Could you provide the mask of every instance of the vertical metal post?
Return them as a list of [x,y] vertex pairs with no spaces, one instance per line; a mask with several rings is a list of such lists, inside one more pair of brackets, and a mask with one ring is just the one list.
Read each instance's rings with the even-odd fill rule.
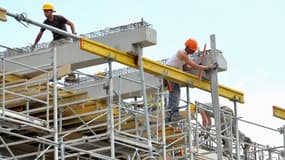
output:
[[115,159],[115,146],[114,142],[115,144],[114,135],[114,122],[113,105],[113,79],[112,64],[111,60],[108,61],[109,71],[109,85],[108,83],[109,87],[109,110],[108,108],[109,112],[109,127],[107,127],[111,130],[109,130],[110,136],[111,154],[112,159]]
[[6,86],[5,81],[6,78],[5,69],[6,71],[5,64],[4,54],[2,58],[1,57],[2,63],[2,115],[0,116],[4,116],[5,114],[5,91],[6,93],[5,88],[5,84]]
[[60,107],[59,112],[59,127],[58,127],[59,129],[59,133],[63,132],[62,131],[62,127],[63,123],[62,125],[63,113],[64,112],[62,107],[61,109]]
[[[46,160],[46,154],[43,154],[41,160]],[[46,145],[44,144],[43,143],[41,147],[42,149],[43,151]]]
[[237,107],[237,102],[236,100],[232,101],[234,102],[234,115],[235,119],[234,124],[235,122],[235,127],[236,143],[236,160],[240,160],[240,149],[239,134],[238,120]]
[[118,130],[121,131],[121,100],[122,102],[121,93],[121,87],[122,83],[121,80],[122,82],[121,77],[119,77],[119,82],[118,97],[118,122],[119,126],[118,124]]
[[65,151],[64,146],[64,140],[62,136],[60,139],[61,144],[60,142],[60,144],[61,158],[61,160],[64,160],[65,159],[64,155]]
[[257,160],[257,156],[256,145],[254,143],[254,160]]
[[[284,148],[283,153],[284,155],[283,156],[285,156],[285,125],[283,125],[283,142]],[[283,158],[284,158],[285,157],[283,157]]]
[[[219,99],[218,94],[219,96],[218,89],[218,83],[217,70],[212,70],[210,73],[210,80],[211,92],[212,102],[214,113],[215,123],[216,129],[217,151],[217,159],[221,160],[222,158],[222,147],[221,128],[221,121],[220,112]],[[212,64],[217,62],[216,52],[216,48],[215,35],[211,35],[210,37],[211,43],[211,55],[210,53],[211,62]]]
[[46,101],[47,105],[46,112],[46,127],[49,128],[50,126],[49,121],[50,123],[50,112],[49,114],[50,110],[50,89],[49,80],[50,74],[48,71],[47,75],[46,84],[47,89],[45,90],[47,91],[46,96]]
[[30,104],[28,99],[27,101],[26,103],[26,107],[27,115],[29,115]]
[[[192,144],[192,128],[191,119],[192,119],[191,115],[190,100],[190,92],[188,84],[186,87],[187,104],[187,111],[188,117],[187,115],[188,128],[188,132],[189,148],[189,156],[190,160],[193,160]],[[185,153],[187,153],[186,151]]]
[[268,151],[268,160],[272,160],[272,152],[270,147],[268,146],[267,145]]
[[200,143],[199,145],[200,141],[199,143],[198,127],[198,122],[199,124],[198,119],[198,112],[199,108],[197,108],[198,106],[196,101],[195,103],[195,116],[196,114],[195,121],[196,125],[195,126],[195,140],[196,148],[196,152],[199,152]]
[[[137,117],[135,115],[135,120],[134,118],[135,124],[135,128],[137,128],[136,131],[136,136],[139,136],[140,132],[138,128],[139,128],[139,121]],[[138,106],[137,103],[138,105],[137,97],[134,97],[135,105],[136,110]],[[137,139],[138,139],[138,138],[137,137]]]
[[160,86],[161,90],[161,120],[162,126],[161,124],[162,128],[162,139],[163,155],[163,159],[165,160],[167,159],[166,146],[166,140],[165,125],[165,104],[164,102],[165,90],[163,86],[164,86],[164,82],[162,78],[161,81],[161,88]]
[[151,157],[153,156],[152,149],[152,143],[150,127],[149,121],[149,117],[147,103],[147,99],[145,83],[144,76],[144,72],[142,60],[143,57],[141,56],[143,55],[142,48],[139,44],[135,44],[134,46],[138,55],[138,61],[140,73],[141,85],[141,89],[143,93],[144,111],[145,120],[145,124],[147,131],[148,146],[149,150],[149,156]]
[[156,118],[156,124],[157,122],[156,129],[156,135],[155,140],[158,141],[159,141],[159,130],[160,126],[158,125],[159,123],[160,112],[158,111],[160,111],[162,106],[161,105],[161,98],[162,88],[158,88],[157,90],[156,88],[156,95],[154,95],[155,97],[155,102],[153,100],[152,103],[155,103],[156,106],[155,114]]
[[55,142],[54,149],[54,159],[58,159],[58,116],[58,103],[57,98],[58,100],[57,91],[57,60],[56,47],[53,47],[53,110],[54,132],[54,144]]
[[[64,160],[64,154],[65,150],[64,149],[64,145],[63,140],[64,142],[63,136],[60,136],[60,154],[61,160]],[[61,133],[62,131],[62,123],[63,111],[64,113],[63,108],[60,108],[59,111],[59,125],[58,129],[59,127],[58,132]]]

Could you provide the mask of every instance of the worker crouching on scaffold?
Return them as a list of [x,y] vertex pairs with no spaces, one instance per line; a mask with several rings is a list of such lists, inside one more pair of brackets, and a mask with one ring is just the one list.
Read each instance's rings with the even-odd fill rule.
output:
[[[191,58],[189,58],[189,55],[194,54],[198,49],[198,44],[196,40],[192,38],[190,38],[184,43],[185,47],[183,50],[179,50],[172,56],[167,60],[166,65],[176,68],[180,70],[188,70],[192,69],[203,70],[208,70],[212,69],[216,67],[215,65],[208,66],[196,64],[195,61],[191,60]],[[169,97],[168,104],[165,121],[168,122],[173,122],[182,119],[179,113],[180,92],[180,84],[176,82],[172,81],[166,81],[167,84],[169,92]]]
[[[236,137],[236,124],[234,120],[234,116],[233,111],[230,107],[226,106],[222,106],[220,107],[221,111],[220,114],[222,135],[226,137],[222,139],[223,141],[224,154],[231,154],[232,152],[232,144],[230,138],[233,137],[231,136]],[[204,130],[204,131],[201,132],[200,136],[204,136],[206,138],[210,135],[210,131],[212,126],[212,122],[211,118],[214,118],[212,103],[203,104],[196,101],[195,105],[193,104],[190,105],[191,111],[193,113],[200,113],[202,120],[202,126]],[[239,140],[242,144],[241,143],[244,153],[245,153],[249,150],[252,140],[239,130]]]

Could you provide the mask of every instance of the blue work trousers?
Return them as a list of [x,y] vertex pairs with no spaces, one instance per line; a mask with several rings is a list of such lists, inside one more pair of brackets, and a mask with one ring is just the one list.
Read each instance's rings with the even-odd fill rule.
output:
[[180,86],[179,84],[174,82],[170,82],[171,84],[171,88],[172,88],[169,92],[168,111],[169,109],[168,114],[169,118],[173,117],[174,116],[178,116],[179,114],[179,110],[180,94]]

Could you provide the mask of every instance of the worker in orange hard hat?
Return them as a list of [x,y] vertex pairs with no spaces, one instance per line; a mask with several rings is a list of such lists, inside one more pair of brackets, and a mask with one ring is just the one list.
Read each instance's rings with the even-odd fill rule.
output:
[[[196,64],[194,61],[189,58],[189,54],[192,54],[196,52],[198,48],[198,44],[196,40],[192,38],[189,38],[185,43],[185,48],[182,50],[178,50],[173,56],[168,59],[166,63],[167,65],[178,69],[185,70],[193,69],[204,70],[212,69],[214,67]],[[166,115],[166,122],[172,121],[176,121],[180,119],[181,119],[179,113],[180,92],[180,86],[178,83],[174,82],[170,82],[168,81],[169,96],[168,107]]]
[[[76,34],[74,25],[71,21],[60,15],[54,15],[55,10],[53,5],[49,3],[47,3],[42,6],[42,7],[44,14],[46,18],[43,23],[49,25],[50,25],[57,28],[62,30],[67,31],[66,25],[69,25],[72,33],[75,34]],[[40,40],[42,36],[44,31],[45,31],[45,28],[41,28],[37,36],[33,45],[31,46],[34,48]],[[53,41],[60,40],[58,39],[68,38],[65,36],[52,31],[53,37]]]

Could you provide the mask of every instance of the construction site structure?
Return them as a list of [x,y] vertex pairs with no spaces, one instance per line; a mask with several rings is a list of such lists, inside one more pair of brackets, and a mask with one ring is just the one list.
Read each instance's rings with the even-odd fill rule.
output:
[[[218,84],[217,72],[227,70],[227,65],[221,51],[217,50],[215,44],[215,36],[211,35],[211,49],[206,52],[206,64],[218,63],[218,69],[203,74],[203,80],[198,79],[196,72],[187,73],[165,65],[163,60],[159,62],[143,57],[143,48],[156,44],[156,32],[152,25],[143,20],[133,23],[76,36],[49,26],[35,22],[20,14],[13,14],[0,7],[0,19],[5,20],[7,15],[16,19],[66,35],[71,38],[55,42],[40,44],[34,50],[30,47],[12,48],[0,45],[7,49],[1,53],[1,78],[0,153],[2,159],[79,159],[85,160],[114,159],[133,160],[162,159],[166,160],[175,159],[205,160],[218,159],[246,159],[251,160],[284,159],[284,146],[272,147],[251,141],[244,141],[237,125],[241,121],[280,133],[284,133],[284,127],[280,129],[274,129],[237,118],[237,103],[244,103],[244,96],[242,92]],[[165,116],[168,92],[164,85],[164,79],[179,82],[186,91],[186,99],[181,99],[180,115],[184,118],[178,121],[165,123]],[[197,88],[210,93],[212,100],[211,104],[190,100],[190,88]],[[204,127],[199,120],[199,114],[203,110],[211,114],[215,121],[212,126]],[[92,73],[81,73],[80,69],[107,63],[108,69],[102,72]],[[223,110],[219,103],[219,97],[228,98],[233,104],[234,111]],[[125,65],[125,68],[113,69],[113,61]],[[192,58],[199,64],[201,52],[197,52]]]

